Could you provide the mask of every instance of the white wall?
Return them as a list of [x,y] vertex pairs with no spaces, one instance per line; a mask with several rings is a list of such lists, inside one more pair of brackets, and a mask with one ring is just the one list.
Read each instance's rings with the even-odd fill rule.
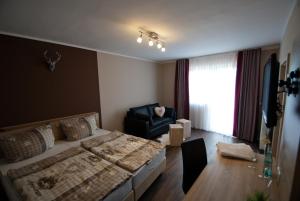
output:
[[[283,129],[280,148],[279,155],[279,166],[281,170],[281,175],[279,185],[280,195],[281,201],[288,200],[297,200],[297,195],[299,201],[299,182],[300,178],[294,175],[299,173],[300,169],[299,167],[300,165],[298,160],[297,162],[297,156],[299,160],[300,121],[299,114],[296,113],[295,110],[300,101],[300,95],[299,93],[297,98],[291,96],[287,97],[286,101],[284,118],[283,123]],[[296,5],[288,22],[288,25],[284,35],[281,43],[280,54],[280,59],[281,63],[285,61],[288,53],[291,53],[291,61],[290,70],[294,70],[300,66],[300,54],[294,55],[293,49],[296,43],[300,50],[300,1],[298,0]],[[296,174],[295,169],[297,172]]]
[[159,88],[159,67],[156,63],[145,61],[114,55],[103,53],[98,53],[98,69],[99,77],[101,106],[102,126],[105,129],[112,130],[116,129],[123,130],[123,121],[127,110],[131,107],[138,106],[150,103],[159,102],[160,93]]

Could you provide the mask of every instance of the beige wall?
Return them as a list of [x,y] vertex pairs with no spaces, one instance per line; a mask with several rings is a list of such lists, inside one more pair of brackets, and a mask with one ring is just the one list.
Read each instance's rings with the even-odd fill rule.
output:
[[[281,171],[281,175],[279,184],[280,188],[280,194],[281,200],[299,200],[299,181],[300,161],[297,161],[297,156],[299,160],[299,156],[300,122],[299,116],[295,111],[296,106],[300,101],[300,96],[299,93],[297,98],[291,96],[287,97],[286,101],[284,118],[283,123],[283,129],[280,148],[279,157],[279,167]],[[295,68],[300,66],[300,53],[297,54],[297,58],[294,54],[293,47],[296,43],[300,50],[300,1],[298,0],[293,12],[289,20],[288,25],[281,43],[280,54],[280,60],[282,64],[286,58],[288,53],[291,53],[291,61],[290,70],[294,70]],[[298,177],[295,176],[296,173]]]
[[175,77],[176,63],[177,62],[173,61],[171,62],[160,64],[160,89],[161,105],[169,106],[170,107],[174,107],[174,93]]
[[127,110],[131,107],[138,106],[150,103],[158,102],[160,95],[158,83],[159,83],[159,67],[157,63],[150,62],[114,55],[103,53],[98,53],[98,69],[100,86],[100,90],[102,125],[104,129],[112,130],[116,129],[123,130],[123,121]]

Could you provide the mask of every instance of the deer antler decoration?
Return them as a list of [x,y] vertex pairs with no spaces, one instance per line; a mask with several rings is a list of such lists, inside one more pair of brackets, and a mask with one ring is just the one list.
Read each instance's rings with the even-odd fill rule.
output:
[[48,55],[48,50],[45,50],[44,53],[44,57],[46,61],[46,62],[48,65],[49,70],[52,72],[54,72],[55,68],[57,62],[60,61],[61,57],[61,54],[58,52],[56,52],[57,58],[55,59],[53,59],[49,57],[48,57],[47,53]]

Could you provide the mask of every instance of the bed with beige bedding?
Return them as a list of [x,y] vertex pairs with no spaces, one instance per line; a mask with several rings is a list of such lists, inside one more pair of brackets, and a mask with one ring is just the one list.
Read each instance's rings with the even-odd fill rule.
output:
[[141,138],[130,135],[125,134],[118,131],[114,131],[106,135],[98,136],[92,139],[82,141],[81,146],[101,157],[117,165],[133,174],[132,183],[133,181],[133,189],[135,193],[135,200],[138,200],[143,193],[160,174],[164,171],[166,163],[165,152],[165,146],[161,144],[154,141]]
[[[55,146],[36,156],[12,163],[8,163],[0,159],[1,182],[11,200],[21,200],[26,197],[29,200],[62,200],[100,200],[109,201],[120,200],[124,201],[137,200],[160,174],[164,171],[166,162],[165,155],[165,148],[158,143],[118,132],[119,131],[112,132],[98,128],[99,126],[98,113],[89,113],[40,122],[36,122],[11,128],[4,128],[5,133],[14,133],[14,130],[27,130],[45,124],[51,125],[55,139]],[[93,134],[85,138],[73,141],[65,141],[60,126],[61,120],[66,120],[68,126],[70,118],[78,117],[83,118],[90,117],[94,116],[97,129],[93,129]],[[115,153],[109,156],[107,147],[115,147],[109,150]],[[103,149],[106,154],[100,154]]]

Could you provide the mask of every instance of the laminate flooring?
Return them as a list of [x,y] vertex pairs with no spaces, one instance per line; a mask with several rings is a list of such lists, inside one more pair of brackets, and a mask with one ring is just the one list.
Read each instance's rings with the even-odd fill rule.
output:
[[[181,183],[182,185],[182,162],[181,147],[167,147],[166,152],[166,169],[154,182],[142,196],[138,201],[181,201],[185,195],[182,190]],[[193,129],[191,139],[202,138],[204,139],[206,145],[208,164],[212,161],[215,156],[216,152],[216,144],[219,142],[225,142],[229,143],[238,142],[243,142],[232,137],[210,132],[208,132],[201,130],[197,130]],[[257,152],[258,148],[254,145],[250,144],[253,149]]]

